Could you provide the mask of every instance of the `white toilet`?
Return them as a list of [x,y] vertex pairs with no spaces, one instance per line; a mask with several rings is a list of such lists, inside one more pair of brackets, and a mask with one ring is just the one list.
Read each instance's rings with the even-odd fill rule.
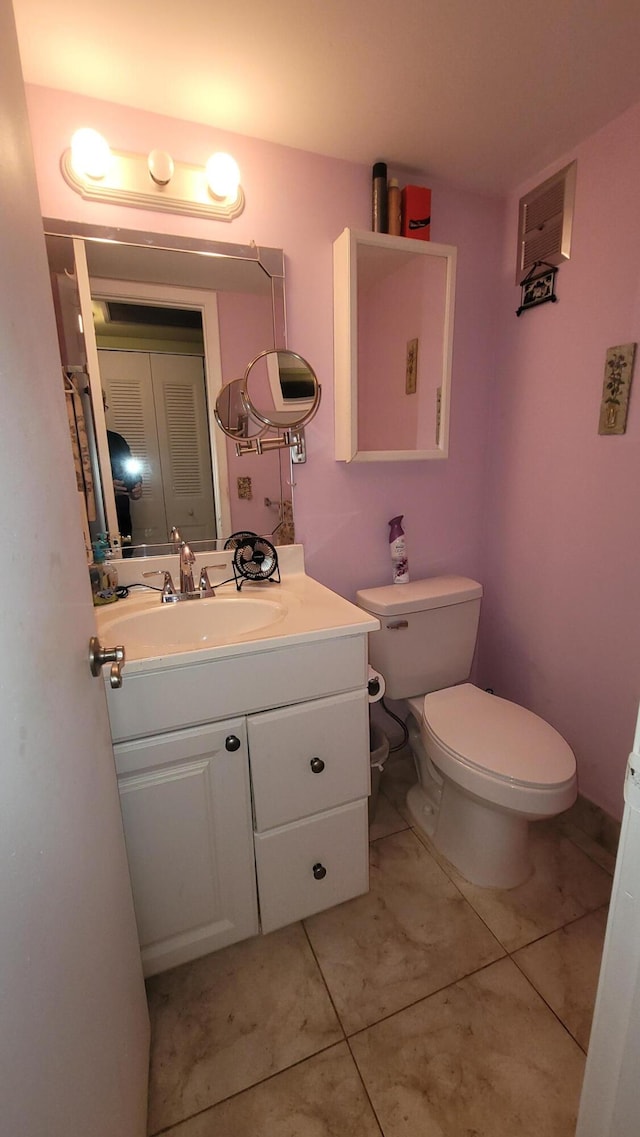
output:
[[385,677],[388,698],[408,700],[410,715],[407,725],[419,780],[408,792],[407,805],[416,824],[468,881],[486,887],[511,888],[524,881],[531,871],[528,847],[528,821],[552,817],[572,806],[577,794],[576,765],[573,751],[556,730],[534,713],[465,682],[471,670],[479,621],[482,585],[460,576],[443,576],[409,583],[362,590],[356,594],[357,605],[380,618],[381,630],[369,634],[369,663]]

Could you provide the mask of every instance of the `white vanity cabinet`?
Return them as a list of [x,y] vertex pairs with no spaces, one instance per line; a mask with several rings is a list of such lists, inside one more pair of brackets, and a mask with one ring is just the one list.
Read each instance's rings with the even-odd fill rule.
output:
[[130,875],[144,971],[148,976],[259,932],[255,879],[245,719],[239,718],[119,744],[114,748]]
[[125,668],[122,690],[107,691],[130,872],[145,974],[153,974],[255,934],[265,933],[368,891],[368,834],[367,797],[370,789],[366,634],[353,634],[221,658],[197,659],[176,668],[166,659]]

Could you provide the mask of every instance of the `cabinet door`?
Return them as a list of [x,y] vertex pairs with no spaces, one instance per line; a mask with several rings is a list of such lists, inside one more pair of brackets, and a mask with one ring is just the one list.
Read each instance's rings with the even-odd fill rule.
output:
[[144,972],[151,975],[257,933],[258,927],[245,720],[241,718],[115,746],[125,836]]

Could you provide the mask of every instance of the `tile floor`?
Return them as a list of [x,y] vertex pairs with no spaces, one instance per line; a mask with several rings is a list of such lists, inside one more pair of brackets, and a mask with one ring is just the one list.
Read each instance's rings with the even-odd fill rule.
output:
[[147,981],[152,1030],[149,1133],[184,1137],[438,1137],[573,1137],[605,925],[614,859],[565,818],[533,827],[534,875],[512,891],[483,890],[466,883],[409,825],[403,800],[414,773],[410,761],[402,758],[389,762],[371,834],[371,891],[362,897],[266,936],[245,941]]

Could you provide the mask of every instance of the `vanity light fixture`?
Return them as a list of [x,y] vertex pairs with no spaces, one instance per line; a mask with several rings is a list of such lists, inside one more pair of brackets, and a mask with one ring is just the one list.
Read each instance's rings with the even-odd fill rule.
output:
[[69,186],[87,200],[122,204],[141,208],[230,221],[242,213],[245,203],[238,165],[229,154],[213,153],[204,167],[176,161],[166,150],[152,149],[147,156],[123,151],[111,150],[107,141],[95,130],[83,128],[74,133],[70,148],[63,153],[61,160],[62,173]]

